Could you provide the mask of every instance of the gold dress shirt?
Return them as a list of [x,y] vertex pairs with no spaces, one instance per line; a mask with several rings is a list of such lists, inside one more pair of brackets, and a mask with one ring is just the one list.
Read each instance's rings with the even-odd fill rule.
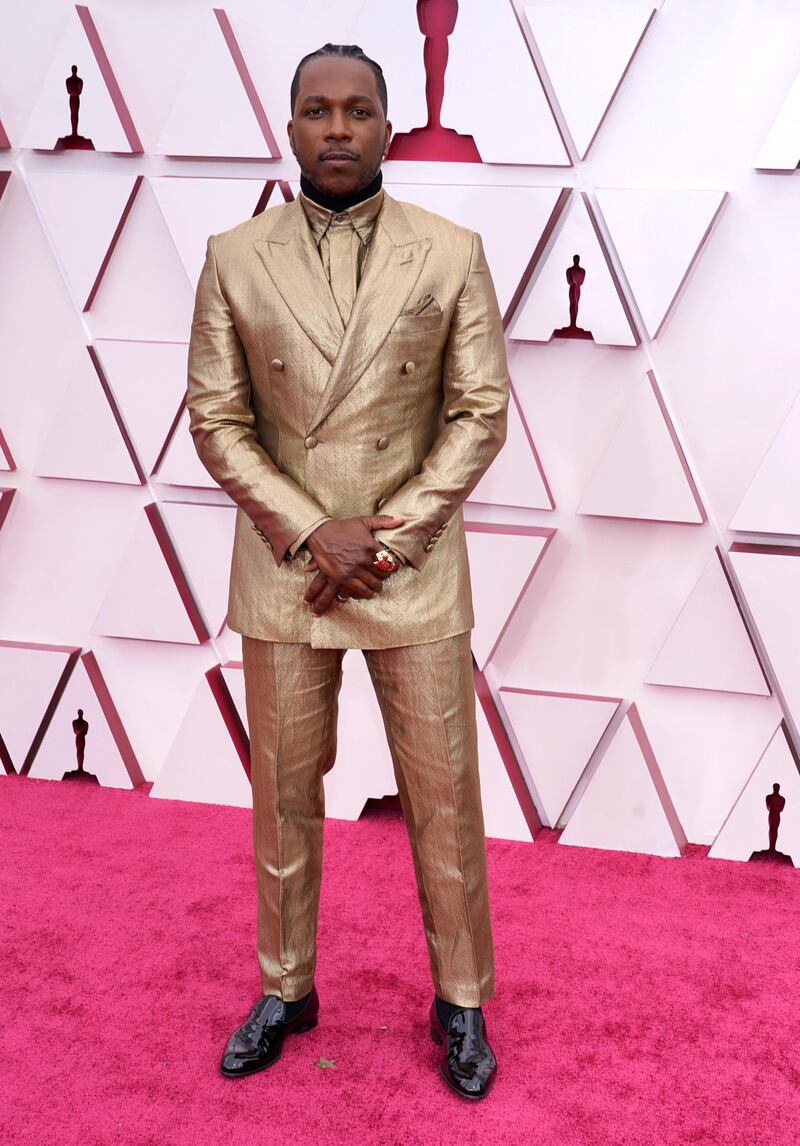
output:
[[381,188],[376,194],[339,214],[316,203],[301,191],[299,197],[319,252],[323,267],[344,325],[348,323],[354,300],[364,269],[377,217],[383,205],[384,193]]

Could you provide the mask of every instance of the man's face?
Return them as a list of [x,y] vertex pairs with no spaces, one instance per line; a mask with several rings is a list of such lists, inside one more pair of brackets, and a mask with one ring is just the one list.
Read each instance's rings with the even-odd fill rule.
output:
[[343,198],[359,191],[370,183],[377,173],[391,137],[391,124],[385,120],[373,70],[361,61],[345,57],[328,56],[312,60],[301,70],[297,97],[288,129],[289,138],[302,172],[316,187],[335,198]]

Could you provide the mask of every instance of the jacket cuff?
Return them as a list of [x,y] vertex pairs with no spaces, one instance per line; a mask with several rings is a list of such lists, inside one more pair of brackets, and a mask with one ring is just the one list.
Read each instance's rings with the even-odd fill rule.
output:
[[315,521],[301,532],[288,547],[288,552],[293,559],[297,552],[306,540],[317,527],[327,521],[332,520],[330,516],[325,515]]
[[412,551],[409,546],[402,542],[398,544],[394,536],[396,531],[391,529],[380,529],[373,531],[373,536],[376,541],[396,554],[404,566],[410,566],[419,570],[427,559],[428,553],[416,554],[412,555]]
[[252,529],[256,532],[272,551],[276,564],[280,565],[284,561],[288,561],[292,559],[308,536],[324,521],[331,520],[330,516],[324,516],[317,519],[300,533],[294,539],[287,547],[285,543],[281,552],[277,550],[268,536],[255,522],[251,523]]

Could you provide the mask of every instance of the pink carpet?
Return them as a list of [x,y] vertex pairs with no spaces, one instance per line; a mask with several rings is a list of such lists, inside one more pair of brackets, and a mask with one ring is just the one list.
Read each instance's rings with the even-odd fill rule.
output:
[[[357,823],[327,822],[317,977],[322,1012],[317,1029],[287,1041],[281,1063],[245,1080],[226,1080],[217,1071],[223,1044],[260,993],[255,962],[255,907],[249,811],[147,799],[146,790],[124,793],[11,777],[0,780],[3,910],[0,1141],[17,1146],[327,1143],[513,1143],[586,1146],[680,1145],[796,1146],[800,1139],[800,991],[797,871],[708,860],[700,847],[681,861],[557,846],[555,833],[545,832],[534,846],[490,840],[489,854],[498,992],[484,1010],[499,1066],[496,1088],[484,1103],[472,1105],[450,1094],[438,1078],[425,1018],[432,991],[403,821],[382,811]],[[313,1065],[321,1058],[336,1061],[334,1070]]]

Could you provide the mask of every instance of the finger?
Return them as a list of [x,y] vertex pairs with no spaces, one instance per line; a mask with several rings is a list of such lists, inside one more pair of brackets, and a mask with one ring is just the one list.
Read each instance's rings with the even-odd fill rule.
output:
[[304,567],[304,572],[309,573],[317,571],[319,567],[316,561],[313,557]]
[[381,589],[376,589],[367,584],[360,576],[352,576],[343,580],[342,584],[354,598],[365,599],[372,599]]
[[405,518],[381,514],[361,517],[361,519],[367,527],[371,531],[383,528],[395,528],[404,523]]
[[334,600],[337,592],[340,587],[338,582],[332,581],[328,581],[322,590],[313,602],[311,606],[313,613],[318,616],[324,613],[330,606]]
[[305,593],[304,600],[305,604],[312,604],[316,599],[328,583],[328,579],[319,571]]
[[345,579],[344,583],[349,585],[349,580],[356,580],[371,590],[372,594],[380,592],[383,585],[382,579],[376,575],[378,571],[371,568],[359,568],[352,573],[350,579]]

